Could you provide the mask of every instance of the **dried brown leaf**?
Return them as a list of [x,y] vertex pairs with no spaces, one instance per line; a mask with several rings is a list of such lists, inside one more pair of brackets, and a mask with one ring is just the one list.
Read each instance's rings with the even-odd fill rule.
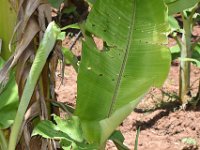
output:
[[0,86],[4,82],[6,78],[8,78],[9,71],[16,65],[20,57],[24,51],[36,35],[39,31],[40,29],[35,19],[32,18],[28,23],[26,30],[26,31],[20,41],[19,44],[17,44],[16,50],[14,54],[10,57],[8,61],[3,67],[0,71]]
[[38,8],[38,19],[39,25],[41,28],[40,34],[39,36],[41,42],[45,29],[46,31],[46,20],[49,24],[50,23],[52,19],[51,14],[51,8],[49,4],[41,4]]

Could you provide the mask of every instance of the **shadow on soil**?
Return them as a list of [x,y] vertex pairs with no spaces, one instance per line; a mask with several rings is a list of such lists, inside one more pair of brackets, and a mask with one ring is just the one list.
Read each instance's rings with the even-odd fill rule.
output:
[[176,101],[172,102],[163,102],[161,106],[154,109],[147,110],[139,109],[138,108],[134,109],[134,113],[135,112],[140,114],[141,112],[142,114],[147,113],[151,113],[156,111],[160,111],[156,114],[150,119],[146,121],[140,121],[136,120],[136,122],[132,125],[135,126],[136,128],[140,127],[141,131],[142,130],[148,129],[154,126],[157,121],[164,117],[169,115],[171,112],[180,111],[200,111],[200,102],[198,102],[198,103],[195,107],[194,109],[193,105],[189,104],[185,110],[184,110],[180,107],[180,103]]

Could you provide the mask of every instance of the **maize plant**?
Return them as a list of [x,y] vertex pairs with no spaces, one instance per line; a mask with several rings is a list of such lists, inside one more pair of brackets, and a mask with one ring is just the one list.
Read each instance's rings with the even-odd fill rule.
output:
[[[190,92],[191,87],[190,86],[190,70],[191,62],[195,63],[199,68],[200,66],[200,54],[198,42],[199,42],[198,38],[195,42],[192,42],[192,34],[193,28],[195,24],[198,20],[199,15],[197,11],[199,7],[199,0],[186,1],[180,0],[169,1],[165,0],[169,8],[169,13],[170,17],[169,21],[171,26],[172,35],[178,44],[171,48],[172,52],[172,54],[175,53],[181,53],[177,55],[181,56],[180,57],[180,70],[179,77],[180,75],[179,88],[179,96],[181,104],[185,107],[189,100],[191,95]],[[177,13],[181,14],[180,15],[182,20],[183,25],[182,29],[181,27],[172,15],[176,14]],[[179,36],[181,33],[181,37]]]

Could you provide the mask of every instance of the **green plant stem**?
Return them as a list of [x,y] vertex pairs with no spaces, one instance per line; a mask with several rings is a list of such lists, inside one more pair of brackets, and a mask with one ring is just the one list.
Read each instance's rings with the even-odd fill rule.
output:
[[2,130],[0,130],[0,144],[1,150],[7,150],[7,141],[5,136]]
[[[192,14],[188,17],[185,18],[184,14],[182,12],[183,25],[184,33],[182,37],[182,40],[183,44],[181,46],[181,59],[190,58],[191,58],[192,52],[192,48],[191,41],[193,21],[191,16],[193,16],[193,14]],[[181,60],[180,67],[180,72],[179,89],[179,94],[180,100],[182,104],[186,104],[187,102],[187,97],[186,95],[188,94],[190,87],[190,63],[189,61],[185,61]]]
[[136,134],[135,144],[134,149],[134,150],[138,150],[138,143],[140,131],[140,127],[138,127]]

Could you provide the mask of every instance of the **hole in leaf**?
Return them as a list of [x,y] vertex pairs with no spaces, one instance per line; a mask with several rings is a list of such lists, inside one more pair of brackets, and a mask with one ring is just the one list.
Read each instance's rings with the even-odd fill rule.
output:
[[99,76],[103,76],[103,74],[99,74]]
[[95,43],[97,47],[100,51],[103,50],[104,46],[103,40],[94,36],[93,38]]

